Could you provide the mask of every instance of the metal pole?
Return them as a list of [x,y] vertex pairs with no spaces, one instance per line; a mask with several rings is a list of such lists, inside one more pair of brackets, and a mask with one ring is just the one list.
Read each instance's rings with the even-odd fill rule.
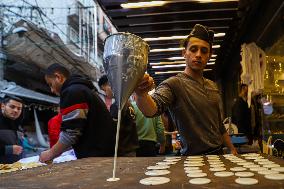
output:
[[82,49],[82,23],[81,12],[82,10],[80,6],[78,6],[79,20],[79,42],[80,54],[81,56],[83,52]]
[[90,16],[89,11],[90,10],[86,9],[87,14],[86,12],[87,20],[86,19],[87,34],[87,60],[89,64],[90,62],[90,33],[89,29],[90,23]]
[[95,1],[94,12],[94,38],[93,36],[94,40],[94,50],[95,60],[96,64],[98,60],[97,40],[97,35],[98,31],[97,24],[98,26],[97,19],[98,16],[97,11],[97,4]]
[[4,53],[2,48],[3,48],[4,32],[4,14],[3,9],[0,9],[0,81],[4,80],[4,65],[6,57]]

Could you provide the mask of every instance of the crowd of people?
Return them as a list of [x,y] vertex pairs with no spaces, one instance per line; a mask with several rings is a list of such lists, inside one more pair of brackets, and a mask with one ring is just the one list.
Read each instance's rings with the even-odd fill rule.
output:
[[[212,54],[213,32],[203,25],[197,24],[183,42],[184,49],[182,53],[186,62],[186,67],[183,72],[169,78],[156,87],[152,95],[148,94],[155,86],[153,78],[146,73],[137,86],[132,96],[123,108],[121,119],[121,128],[119,134],[118,156],[154,156],[172,152],[171,139],[164,134],[169,131],[169,125],[174,125],[173,134],[179,133],[178,150],[181,155],[192,155],[223,154],[223,145],[227,146],[233,154],[238,154],[223,124],[223,107],[220,93],[215,83],[203,77],[203,72]],[[118,111],[118,107],[113,97],[111,86],[106,75],[98,80],[99,88],[98,90],[91,81],[83,76],[71,74],[66,68],[56,63],[48,67],[45,73],[45,81],[49,85],[51,92],[60,97],[59,114],[48,123],[51,144],[50,149],[42,152],[39,159],[42,162],[47,162],[57,157],[65,151],[73,148],[78,159],[96,156],[114,156],[114,151]],[[0,150],[1,160],[5,156],[5,162],[19,160],[22,149],[17,142],[16,130],[17,120],[20,116],[23,104],[22,100],[17,98],[5,98],[1,107],[2,111],[0,115]],[[2,135],[7,136],[4,141]]]

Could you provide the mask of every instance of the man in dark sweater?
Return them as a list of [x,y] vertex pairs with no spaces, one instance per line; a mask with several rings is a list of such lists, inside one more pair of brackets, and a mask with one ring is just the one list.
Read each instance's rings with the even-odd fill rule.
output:
[[248,90],[248,86],[245,84],[241,84],[240,88],[240,92],[238,98],[234,100],[233,106],[232,109],[232,122],[237,125],[238,129],[238,133],[244,133],[247,137],[249,141],[249,142],[247,143],[252,144],[253,140],[252,134],[251,117],[251,111],[248,105],[247,100]]
[[58,142],[50,149],[41,153],[40,158],[40,162],[45,162],[53,159],[72,146],[78,159],[82,158],[96,156],[113,156],[114,152],[115,138],[115,129],[113,125],[112,119],[105,105],[95,91],[95,88],[92,82],[78,75],[70,75],[69,71],[64,67],[56,63],[48,67],[45,73],[45,79],[52,92],[60,97],[60,112],[62,115],[62,124],[60,130],[61,130]]
[[6,96],[2,102],[1,106],[0,119],[0,163],[12,163],[18,161],[21,157],[22,152],[23,150],[22,146],[19,145],[19,141],[17,133],[19,124],[19,119],[22,112],[23,102],[20,98],[13,96]]

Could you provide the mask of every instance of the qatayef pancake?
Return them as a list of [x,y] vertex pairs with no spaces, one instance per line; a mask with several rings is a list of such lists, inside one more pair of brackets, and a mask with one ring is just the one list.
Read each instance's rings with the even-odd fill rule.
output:
[[254,173],[250,172],[235,172],[235,175],[239,177],[250,177],[254,176]]
[[263,167],[270,168],[280,167],[280,165],[278,164],[266,164],[268,165],[263,165]]
[[208,161],[210,165],[217,164],[223,164],[223,162],[221,161],[215,161],[211,162],[213,161]]
[[248,170],[246,168],[242,167],[234,167],[229,169],[232,171],[236,171],[235,172],[239,171],[243,171]]
[[238,164],[239,163],[243,163],[247,161],[243,160],[233,160],[230,162],[234,163]]
[[210,167],[224,167],[226,165],[222,164],[210,164]]
[[245,157],[245,159],[252,160],[258,159],[258,157],[248,156],[249,157]]
[[243,154],[240,156],[247,157],[255,157],[260,156],[260,154],[254,153],[246,153],[248,154]]
[[187,159],[198,159],[202,158],[203,160],[203,157],[201,156],[188,156]]
[[212,167],[214,168],[210,168],[209,170],[214,172],[219,171],[225,171],[227,169],[223,167]]
[[188,173],[187,176],[190,177],[194,178],[201,177],[206,177],[207,175],[207,174],[202,172],[200,173]]
[[253,161],[258,162],[269,162],[270,160],[262,158],[263,159],[256,159]]
[[275,167],[273,168],[270,169],[274,171],[284,172],[284,167]]
[[206,155],[207,158],[217,158],[215,157],[219,158],[219,156],[217,155]]
[[265,170],[263,171],[258,171],[258,174],[266,175],[271,174],[275,174],[280,173],[278,171],[270,170]]
[[147,169],[158,170],[162,169],[166,169],[171,168],[167,165],[157,165],[153,166],[148,166]]
[[214,175],[220,177],[227,177],[232,176],[235,174],[232,172],[226,171],[222,171],[220,172],[215,172]]
[[160,165],[172,165],[177,163],[175,162],[158,162],[155,164]]
[[165,159],[162,161],[169,162],[177,162],[181,160],[179,159]]
[[186,167],[200,167],[206,165],[202,163],[187,163],[183,165]]
[[244,185],[253,185],[258,183],[258,180],[253,178],[237,178],[235,181],[236,183]]
[[248,165],[243,165],[243,167],[248,168],[253,168],[260,167],[260,165],[252,164]]
[[207,178],[193,178],[195,179],[191,179],[190,178],[189,183],[198,185],[207,184],[211,182],[211,180]]
[[266,179],[275,180],[284,180],[284,174],[279,174],[281,173],[277,174],[268,174],[264,176]]
[[185,170],[200,170],[200,168],[198,167],[184,167]]
[[276,164],[274,162],[267,160],[269,161],[264,161],[256,162],[261,165]]
[[166,170],[151,170],[146,172],[145,171],[145,175],[152,176],[156,176],[165,175],[170,173],[170,171]]
[[199,169],[196,170],[185,170],[185,173],[201,173],[203,171]]
[[268,169],[269,168],[261,167],[254,167],[249,169],[252,171],[257,171],[255,172],[262,171],[267,171]]
[[169,157],[165,157],[165,159],[181,159],[181,157],[180,156],[176,156],[172,157],[168,156]]
[[237,163],[237,165],[242,165],[240,166],[249,165],[253,165],[255,163],[249,162],[240,162],[242,163]]
[[164,184],[170,182],[170,179],[166,177],[150,177],[142,179],[139,181],[141,184],[148,185],[157,185]]

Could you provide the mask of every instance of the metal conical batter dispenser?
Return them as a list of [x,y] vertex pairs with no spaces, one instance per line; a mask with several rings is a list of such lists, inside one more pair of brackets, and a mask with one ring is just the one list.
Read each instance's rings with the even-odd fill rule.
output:
[[103,65],[114,94],[118,107],[119,105],[116,139],[115,155],[114,162],[113,177],[107,180],[112,181],[120,180],[119,178],[115,178],[115,174],[117,153],[119,134],[121,115],[121,111],[123,107],[134,90],[139,81],[143,76],[147,68],[149,47],[147,43],[141,38],[135,35],[128,33],[119,33],[108,36],[105,41],[103,59]]

